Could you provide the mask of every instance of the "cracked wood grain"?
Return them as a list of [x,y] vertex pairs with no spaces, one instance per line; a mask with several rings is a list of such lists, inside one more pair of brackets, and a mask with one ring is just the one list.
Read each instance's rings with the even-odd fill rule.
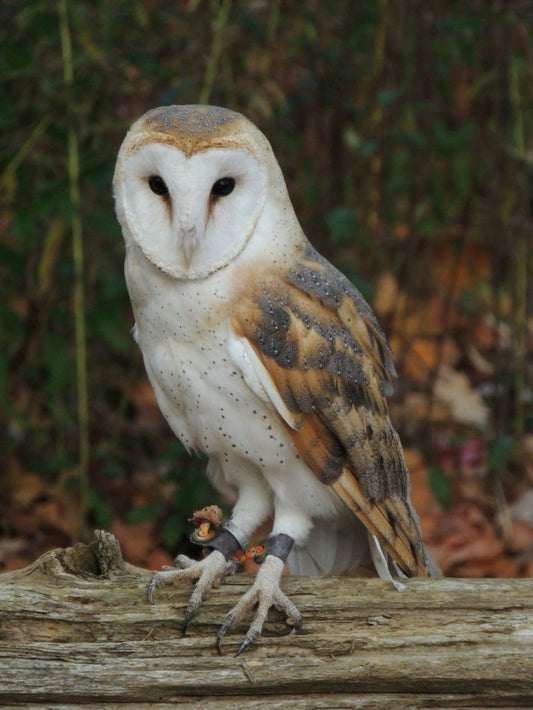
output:
[[533,582],[529,580],[407,579],[407,591],[400,594],[379,579],[286,577],[283,587],[305,615],[301,633],[288,633],[280,614],[271,613],[262,639],[242,658],[233,658],[247,625],[245,621],[228,635],[222,658],[215,653],[215,634],[225,614],[251,583],[250,575],[238,574],[210,594],[185,638],[180,631],[191,585],[158,588],[154,606],[146,602],[146,589],[150,572],[125,564],[114,536],[98,531],[90,544],[49,552],[26,569],[0,576],[0,706],[72,708],[77,707],[132,708],[201,705],[203,709],[246,708],[441,708],[531,707],[533,695]]

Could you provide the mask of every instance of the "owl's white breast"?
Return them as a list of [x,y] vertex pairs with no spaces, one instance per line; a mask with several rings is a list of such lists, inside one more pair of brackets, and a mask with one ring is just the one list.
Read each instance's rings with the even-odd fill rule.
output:
[[138,263],[143,257],[130,247],[126,262],[126,276],[136,320],[137,340],[142,351],[147,372],[162,412],[174,432],[189,450],[200,450],[218,459],[222,464],[237,460],[253,474],[260,471],[279,498],[301,499],[303,507],[319,517],[334,516],[339,503],[308,469],[299,457],[281,420],[258,390],[247,383],[245,372],[236,365],[232,354],[228,305],[241,288],[232,270],[222,270],[203,280],[183,281],[170,278],[150,265]]
[[[231,360],[229,342],[229,316],[232,310],[227,307],[240,288],[230,270],[222,270],[203,280],[190,281],[172,279],[148,264],[136,250],[129,248],[126,262],[126,277],[136,319],[136,337],[143,355],[147,371],[162,411],[174,431],[188,448],[218,454],[226,450],[234,450],[255,456],[261,447],[262,433],[269,425],[265,421],[273,415],[268,407],[245,383],[241,372]],[[276,462],[283,461],[283,456],[275,455]],[[247,412],[252,419],[245,418],[242,412]]]

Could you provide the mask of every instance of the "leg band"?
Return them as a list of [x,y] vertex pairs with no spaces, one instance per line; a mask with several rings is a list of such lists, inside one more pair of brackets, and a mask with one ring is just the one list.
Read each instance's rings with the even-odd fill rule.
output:
[[222,529],[214,538],[203,541],[193,538],[192,541],[196,544],[218,550],[225,556],[226,560],[230,560],[239,549],[245,550],[247,546],[247,539],[236,526],[232,526],[231,522],[222,528]]
[[295,541],[290,536],[281,533],[268,538],[265,542],[265,549],[264,558],[267,555],[272,555],[278,557],[284,562],[286,562],[293,545]]

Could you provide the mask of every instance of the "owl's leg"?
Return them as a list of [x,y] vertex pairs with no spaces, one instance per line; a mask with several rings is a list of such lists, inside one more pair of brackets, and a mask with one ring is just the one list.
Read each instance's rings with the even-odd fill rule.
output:
[[[272,503],[270,495],[263,479],[252,470],[243,470],[240,460],[228,457],[230,472],[233,476],[230,483],[238,492],[238,497],[232,513],[231,519],[223,528],[217,536],[205,545],[213,550],[201,561],[195,561],[185,556],[178,556],[176,563],[181,569],[164,569],[154,574],[148,589],[148,599],[152,603],[154,590],[158,586],[170,583],[197,580],[195,588],[188,603],[182,628],[184,634],[207,592],[220,584],[224,577],[236,570],[232,558],[238,550],[245,551],[248,546],[248,536],[270,515]],[[216,460],[210,459],[211,473],[210,477],[217,487],[217,476],[219,485],[224,479],[224,475]]]
[[237,604],[226,616],[219,630],[217,637],[217,650],[221,654],[221,644],[226,632],[257,604],[257,611],[245,637],[236,655],[240,654],[256,639],[260,636],[269,611],[272,606],[284,612],[287,618],[287,623],[297,630],[301,627],[302,615],[293,603],[282,591],[280,587],[280,582],[284,566],[294,541],[289,535],[277,534],[268,539],[266,543],[266,556],[256,576],[254,583],[248,592],[243,595]]
[[179,569],[171,568],[165,568],[159,572],[155,572],[148,587],[148,601],[153,604],[153,595],[157,586],[178,582],[198,580],[188,603],[182,627],[183,634],[185,634],[190,623],[197,611],[206,593],[214,587],[218,586],[225,576],[234,572],[235,568],[232,558],[236,551],[246,545],[246,538],[241,539],[240,531],[234,524],[229,523],[214,540],[209,542],[209,547],[214,548],[206,557],[199,561],[195,561],[184,555],[179,555],[175,561]]

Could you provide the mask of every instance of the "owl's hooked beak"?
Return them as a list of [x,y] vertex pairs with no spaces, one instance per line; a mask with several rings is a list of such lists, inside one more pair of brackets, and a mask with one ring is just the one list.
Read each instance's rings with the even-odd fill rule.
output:
[[195,226],[189,226],[187,227],[183,226],[180,230],[180,245],[184,258],[186,269],[190,266],[194,252],[199,242],[199,229]]

